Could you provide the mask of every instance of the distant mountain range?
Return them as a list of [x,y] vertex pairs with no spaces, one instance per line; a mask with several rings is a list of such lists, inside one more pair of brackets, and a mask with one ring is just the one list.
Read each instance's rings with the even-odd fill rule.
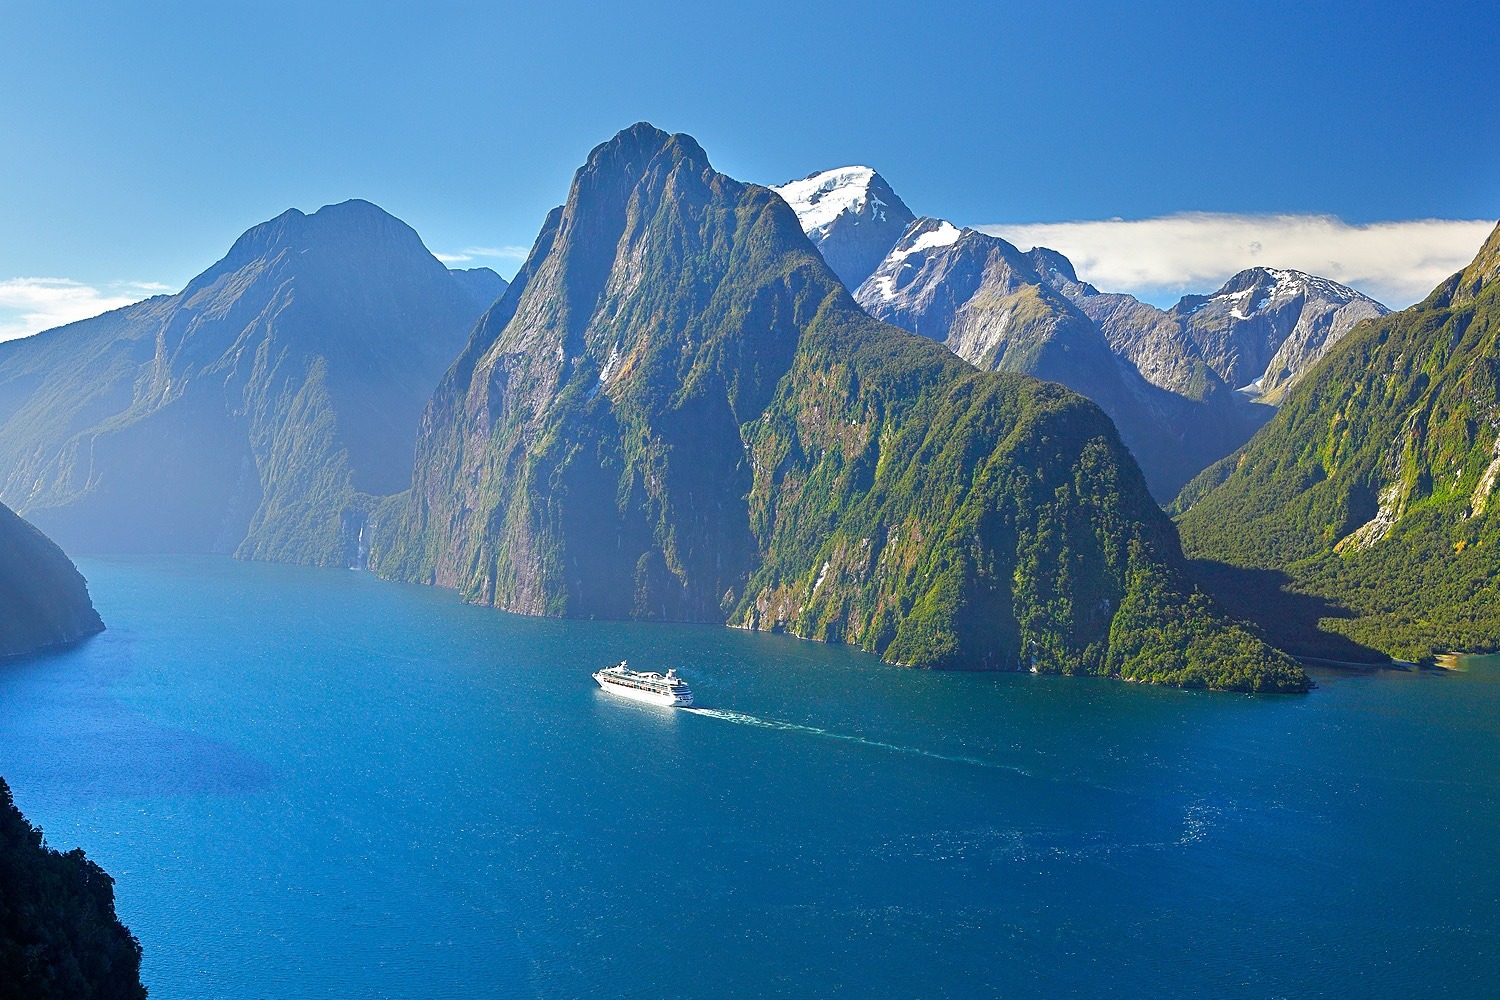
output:
[[232,552],[246,557],[340,566],[358,560],[361,526],[373,499],[408,488],[418,420],[432,389],[460,349],[475,319],[504,290],[505,282],[489,270],[452,273],[431,255],[411,228],[367,202],[351,201],[306,215],[294,209],[243,234],[224,258],[175,295],[162,296],[0,347],[0,496],[72,552]]
[[[914,218],[878,173],[867,167],[844,167],[775,188],[797,212],[804,230],[820,251],[843,262],[876,260],[872,267],[834,267],[869,314],[944,343],[971,363],[990,370],[1021,372],[1066,385],[1096,401],[1109,414],[1141,464],[1158,499],[1168,501],[1197,472],[1243,443],[1271,413],[1256,402],[1272,402],[1357,321],[1386,313],[1385,307],[1338,283],[1290,271],[1248,270],[1234,276],[1213,296],[1188,296],[1171,310],[1161,310],[1126,295],[1102,293],[1078,279],[1067,257],[1042,247],[1025,253],[1002,239],[931,218]],[[882,225],[872,225],[872,205],[884,213]],[[899,219],[910,219],[903,233],[890,238]]]
[[1153,384],[1192,398],[1205,377],[1204,366],[1223,382],[1261,401],[1274,402],[1359,321],[1388,314],[1386,307],[1356,291],[1333,281],[1295,271],[1256,267],[1236,273],[1213,295],[1186,295],[1172,309],[1163,311],[1126,295],[1103,293],[1077,279],[1066,259],[1052,251],[1036,250],[1032,255],[1049,255],[1060,263],[1045,270],[1046,278],[1100,326],[1115,352],[1128,360]]
[[450,276],[469,294],[472,304],[482,312],[486,310],[501,297],[508,286],[508,281],[491,269],[486,267],[463,269],[450,269]]
[[1088,673],[1251,690],[1302,690],[1302,670],[1223,617],[1188,583],[1173,530],[1103,412],[1080,396],[1021,375],[981,373],[947,350],[868,317],[806,239],[796,216],[774,192],[718,174],[693,139],[640,124],[595,149],[574,179],[566,204],[549,215],[528,259],[439,386],[422,424],[412,495],[383,504],[373,517],[373,568],[394,578],[456,587],[466,599],[524,613],[721,622],[855,644],[905,665]]

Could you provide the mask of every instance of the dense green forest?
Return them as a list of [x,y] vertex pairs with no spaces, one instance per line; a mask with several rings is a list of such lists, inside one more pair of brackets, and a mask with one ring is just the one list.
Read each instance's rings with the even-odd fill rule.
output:
[[0,1000],[139,1000],[147,995],[139,977],[141,946],[114,914],[113,879],[77,849],[63,854],[46,847],[41,833],[16,809],[9,786],[0,778]]
[[1321,607],[1316,630],[1286,643],[1312,655],[1426,661],[1445,651],[1484,652],[1500,649],[1500,525],[1494,494],[1500,467],[1500,232],[1498,227],[1473,263],[1413,308],[1359,325],[1290,395],[1275,418],[1242,450],[1189,485],[1178,502],[1183,545],[1230,606],[1284,630],[1287,604]]

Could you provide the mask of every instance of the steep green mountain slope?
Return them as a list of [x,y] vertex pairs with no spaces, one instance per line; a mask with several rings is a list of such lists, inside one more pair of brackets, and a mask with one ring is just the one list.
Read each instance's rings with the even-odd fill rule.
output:
[[474,278],[456,278],[433,257],[410,228],[367,202],[351,201],[308,215],[292,210],[243,234],[226,257],[173,296],[160,297],[0,347],[0,497],[74,552],[233,551],[244,557],[332,565],[348,561],[372,498],[408,488],[417,422],[426,400],[484,306],[473,295]]
[[1206,472],[1184,492],[1180,524],[1184,545],[1193,556],[1237,567],[1285,573],[1289,591],[1323,599],[1344,610],[1324,620],[1323,628],[1400,659],[1419,659],[1441,652],[1500,649],[1500,525],[1493,495],[1500,473],[1500,234],[1498,227],[1473,263],[1414,307],[1358,326],[1292,391],[1275,418],[1237,456]]
[[40,834],[15,807],[9,786],[0,778],[0,997],[22,1000],[140,1000],[147,995],[139,977],[141,946],[114,914],[113,880],[78,849],[63,855],[46,847]]
[[1260,690],[1304,690],[1307,680],[1297,666],[1222,617],[1187,583],[1175,535],[1104,413],[1078,395],[1027,377],[979,372],[936,343],[873,320],[858,307],[805,237],[792,210],[771,191],[717,174],[696,142],[640,124],[597,148],[576,176],[566,205],[550,215],[526,264],[438,388],[423,421],[412,495],[377,512],[372,564],[388,576],[455,587],[469,600],[525,613],[724,622],[858,644],[895,662],[919,666],[1099,673],[1152,681]]
[[68,644],[103,630],[103,625],[90,600],[85,581],[71,561],[49,538],[0,504],[0,657],[20,655],[48,647]]

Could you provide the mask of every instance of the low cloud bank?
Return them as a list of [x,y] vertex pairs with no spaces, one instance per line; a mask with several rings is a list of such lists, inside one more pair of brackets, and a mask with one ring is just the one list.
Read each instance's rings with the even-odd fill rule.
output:
[[501,259],[523,261],[529,253],[530,248],[522,246],[503,246],[501,247],[468,247],[452,252],[433,252],[435,257],[446,264],[469,262],[481,258]]
[[1402,308],[1422,299],[1440,282],[1469,263],[1495,225],[1495,220],[1418,220],[1352,225],[1330,215],[1244,215],[1220,213],[1183,213],[1159,218],[977,226],[979,230],[1004,238],[1023,249],[1041,245],[1060,251],[1072,260],[1080,278],[1105,291],[1126,292],[1159,305],[1169,305],[1183,294],[1212,292],[1236,271],[1255,266],[1289,268],[1321,275],[1358,289],[1392,308]]
[[105,290],[70,279],[24,277],[0,280],[0,341],[13,340],[83,319],[136,302],[155,294],[170,291],[168,286],[152,282],[115,282]]

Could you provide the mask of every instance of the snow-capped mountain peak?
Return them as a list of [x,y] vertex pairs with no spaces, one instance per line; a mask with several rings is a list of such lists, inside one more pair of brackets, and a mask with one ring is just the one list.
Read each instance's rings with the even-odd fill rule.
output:
[[803,229],[830,266],[851,290],[871,274],[916,217],[875,170],[866,166],[854,165],[816,172],[802,179],[771,187],[793,208]]
[[871,167],[854,165],[817,172],[801,180],[792,181],[772,188],[794,209],[805,233],[816,240],[834,221],[843,216],[866,216],[875,221],[883,221],[888,204],[871,188],[878,175]]
[[1327,307],[1336,308],[1356,302],[1364,302],[1379,307],[1377,303],[1353,289],[1328,279],[1291,269],[1254,267],[1236,273],[1216,292],[1209,296],[1186,296],[1178,310],[1189,316],[1207,307],[1226,310],[1232,320],[1247,320],[1271,308],[1277,308],[1298,299],[1318,302]]
[[1256,267],[1237,272],[1215,294],[1186,296],[1170,312],[1199,347],[1208,362],[1228,383],[1274,401],[1359,321],[1387,313],[1386,307],[1353,289],[1326,278],[1291,269]]

